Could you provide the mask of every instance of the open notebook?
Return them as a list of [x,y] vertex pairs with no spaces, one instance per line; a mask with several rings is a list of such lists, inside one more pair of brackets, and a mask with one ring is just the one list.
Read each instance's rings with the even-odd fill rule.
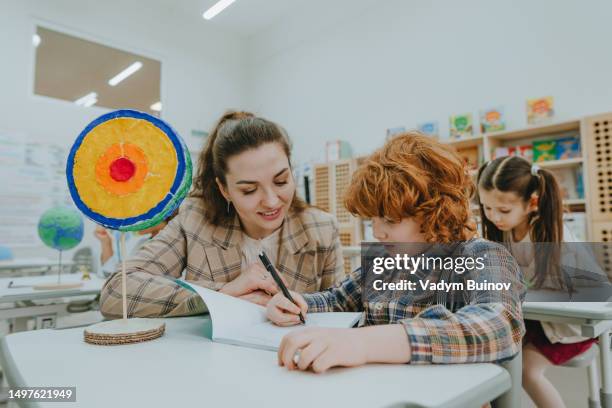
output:
[[[299,325],[288,327],[279,327],[267,320],[264,307],[255,304],[238,298],[227,295],[180,280],[181,285],[191,289],[200,295],[208,309],[212,323],[212,340],[214,341],[242,346],[277,351],[283,336],[291,331],[302,329],[304,325]],[[314,313],[305,315],[306,327],[310,326],[334,328],[351,328],[359,321],[361,313],[333,312],[331,313]]]

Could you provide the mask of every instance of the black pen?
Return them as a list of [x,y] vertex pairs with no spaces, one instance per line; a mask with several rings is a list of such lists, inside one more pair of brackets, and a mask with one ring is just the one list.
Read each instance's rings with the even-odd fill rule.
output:
[[[264,265],[266,269],[272,276],[277,285],[280,289],[285,297],[297,306],[299,307],[295,301],[292,297],[289,291],[280,277],[278,273],[272,264],[263,250],[258,254],[260,259]],[[303,315],[300,310],[299,317],[301,322],[305,325],[305,320]]]

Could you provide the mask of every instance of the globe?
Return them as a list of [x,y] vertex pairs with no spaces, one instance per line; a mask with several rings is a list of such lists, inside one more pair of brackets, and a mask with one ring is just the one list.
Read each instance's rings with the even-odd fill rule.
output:
[[64,207],[54,207],[44,212],[39,220],[38,229],[38,234],[41,239],[47,246],[60,251],[72,249],[81,242],[84,234],[84,225],[83,220],[79,212],[70,208]]

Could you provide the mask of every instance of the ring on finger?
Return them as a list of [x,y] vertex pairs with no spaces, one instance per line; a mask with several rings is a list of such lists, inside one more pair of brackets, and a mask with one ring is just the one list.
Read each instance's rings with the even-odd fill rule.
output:
[[295,365],[298,365],[300,360],[301,354],[301,350],[297,350],[294,354],[292,360]]

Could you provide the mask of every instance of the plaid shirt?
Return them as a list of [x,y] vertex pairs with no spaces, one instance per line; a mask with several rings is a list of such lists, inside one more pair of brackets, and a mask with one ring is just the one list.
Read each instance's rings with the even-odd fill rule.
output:
[[[241,273],[241,251],[242,233],[237,216],[231,226],[213,226],[203,218],[202,205],[198,199],[190,198],[183,203],[178,214],[159,234],[144,245],[136,254],[126,261],[128,316],[147,317],[165,317],[197,314],[207,311],[200,297],[175,282],[185,270],[185,280],[217,291],[226,283],[236,278]],[[285,278],[289,289],[300,292],[313,292],[331,287],[338,281],[345,277],[337,224],[332,216],[314,208],[308,208],[299,214],[290,214],[285,218],[281,232],[276,268]],[[100,310],[106,318],[122,317],[121,274],[117,272],[107,280],[102,290],[100,300]]]
[[[450,291],[431,291],[416,301],[409,295],[364,299],[362,283],[364,277],[361,267],[333,288],[317,293],[303,295],[311,312],[350,311],[363,311],[362,324],[369,325],[400,323],[404,326],[411,348],[411,363],[466,363],[503,361],[512,357],[521,349],[521,340],[525,330],[521,308],[521,302],[525,292],[518,266],[508,251],[500,245],[480,239],[473,239],[462,244],[460,256],[484,258],[485,269],[478,271],[474,270],[461,275],[461,279],[512,284],[510,291],[480,291],[476,290]],[[445,279],[445,272],[437,270],[425,271],[420,270],[414,275],[419,279],[428,279],[435,282]]]

